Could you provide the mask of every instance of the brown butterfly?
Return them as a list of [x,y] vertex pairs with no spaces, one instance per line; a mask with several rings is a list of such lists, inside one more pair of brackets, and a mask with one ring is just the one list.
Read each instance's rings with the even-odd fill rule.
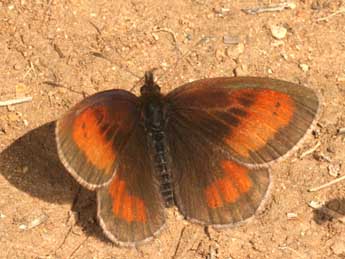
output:
[[176,205],[182,214],[189,220],[207,225],[220,226],[233,224],[249,218],[255,213],[264,199],[270,184],[269,163],[284,155],[301,140],[313,123],[318,112],[319,102],[316,93],[311,89],[283,81],[264,78],[249,77],[205,79],[186,84],[165,95],[160,93],[160,87],[154,82],[152,73],[147,71],[139,98],[126,90],[111,90],[98,93],[85,99],[72,108],[64,117],[57,121],[56,136],[59,156],[67,169],[81,185],[90,190],[97,190],[98,202],[98,217],[105,234],[114,242],[120,245],[133,246],[149,240],[159,233],[166,220],[164,208]]

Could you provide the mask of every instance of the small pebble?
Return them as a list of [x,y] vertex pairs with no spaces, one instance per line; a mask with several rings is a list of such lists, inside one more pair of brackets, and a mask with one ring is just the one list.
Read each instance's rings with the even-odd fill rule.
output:
[[335,177],[339,176],[340,172],[340,167],[339,163],[338,165],[329,164],[331,165],[327,165],[329,166],[327,167],[329,175]]
[[326,148],[327,152],[335,154],[333,153],[336,153],[336,148],[335,150],[334,146],[329,146]]
[[27,228],[28,227],[24,224],[21,224],[19,227],[20,230],[26,230]]
[[241,55],[244,51],[244,44],[242,43],[237,44],[236,46],[232,46],[226,49],[226,55],[231,58],[234,59],[238,58],[240,54]]
[[224,45],[225,44],[239,44],[240,42],[240,38],[237,36],[225,35],[223,38]]
[[285,59],[283,60],[288,60],[288,55],[286,53],[282,53],[281,56]]
[[287,217],[289,220],[294,219],[295,219],[299,216],[295,213],[287,213]]
[[308,204],[311,208],[316,209],[320,209],[323,205],[323,203],[321,202],[312,200],[312,202],[311,200]]
[[299,66],[303,72],[307,72],[309,70],[309,66],[306,64],[302,64],[304,63],[300,64],[299,65]]
[[339,135],[345,135],[345,128],[341,128],[340,129],[339,128],[337,132],[338,134]]
[[23,68],[22,64],[18,63],[16,64],[12,67],[16,70],[21,70]]
[[279,40],[284,39],[287,33],[287,29],[285,27],[281,26],[280,26],[275,25],[271,26],[271,32],[273,37]]
[[155,33],[152,33],[152,36],[156,42],[157,41],[159,40],[159,36]]
[[48,217],[46,214],[44,214],[40,215],[40,216],[33,220],[28,224],[27,229],[31,229],[36,227],[40,225],[46,221],[47,221]]
[[337,81],[340,82],[345,82],[345,76],[341,76],[337,78]]
[[221,8],[217,7],[213,9],[213,10],[217,16],[222,17],[223,17],[229,14],[230,10],[231,9],[222,7]]

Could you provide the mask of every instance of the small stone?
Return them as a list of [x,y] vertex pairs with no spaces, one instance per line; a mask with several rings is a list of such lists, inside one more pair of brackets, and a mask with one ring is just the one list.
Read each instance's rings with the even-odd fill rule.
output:
[[154,33],[152,33],[152,36],[156,42],[157,40],[158,42],[159,38],[158,34]]
[[345,128],[339,128],[337,131],[338,135],[345,135]]
[[288,55],[286,53],[282,53],[281,56],[285,59],[283,60],[288,60]]
[[222,8],[217,7],[213,9],[213,10],[217,16],[223,17],[229,14],[230,10],[229,8],[221,7]]
[[345,75],[344,75],[337,77],[337,81],[340,82],[345,82]]
[[332,250],[335,255],[345,255],[345,242],[340,240],[337,240],[331,247]]
[[308,202],[308,204],[311,208],[316,209],[320,209],[324,204],[322,202],[311,200],[313,201]]
[[26,125],[26,128],[29,124],[27,120],[25,119],[23,119],[23,123],[25,127]]
[[46,214],[43,214],[41,215],[35,219],[30,222],[26,228],[27,229],[31,229],[36,227],[42,224],[47,221],[48,217]]
[[290,220],[295,219],[299,216],[295,213],[287,213],[287,218]]
[[284,39],[287,33],[287,29],[285,27],[281,26],[274,25],[272,26],[271,27],[271,32],[273,37],[279,40],[283,39],[283,37]]
[[329,164],[331,165],[327,165],[329,166],[327,167],[329,175],[335,177],[339,176],[340,172],[340,166],[338,163],[337,165]]
[[307,64],[301,63],[303,64],[299,64],[300,69],[304,72],[307,72],[309,70],[309,66]]
[[239,44],[240,42],[240,38],[237,36],[225,35],[223,38],[224,45],[225,44]]
[[16,64],[12,67],[16,70],[21,70],[23,67],[21,63],[18,63]]
[[270,74],[273,74],[273,70],[270,68],[269,67],[267,72]]
[[327,152],[335,154],[333,153],[336,153],[336,150],[334,146],[329,146],[326,148]]
[[226,49],[226,55],[231,58],[234,59],[238,58],[244,51],[244,45],[243,43],[239,43],[238,45],[230,47]]
[[27,229],[27,225],[23,224],[22,223],[19,227],[20,230],[26,230]]
[[245,76],[248,75],[248,67],[245,65],[241,65],[237,67],[234,70],[234,75],[237,77],[241,76]]

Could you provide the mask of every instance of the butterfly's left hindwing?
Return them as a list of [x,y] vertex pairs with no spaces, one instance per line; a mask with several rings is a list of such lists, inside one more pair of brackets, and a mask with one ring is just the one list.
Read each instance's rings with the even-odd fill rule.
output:
[[234,161],[229,156],[206,139],[192,131],[187,133],[186,129],[190,126],[186,121],[180,120],[178,122],[171,118],[167,135],[172,163],[171,167],[173,178],[173,186],[176,204],[184,216],[191,220],[208,225],[227,225],[242,221],[251,217],[260,206],[266,195],[270,182],[270,177],[268,169],[264,168],[258,169],[251,169]]
[[114,242],[120,245],[127,246],[132,246],[143,243],[151,239],[158,234],[165,222],[164,205],[160,192],[159,183],[155,176],[155,169],[151,161],[144,129],[139,124],[131,136],[119,158],[120,160],[115,176],[109,185],[100,189],[97,194],[98,200],[98,216],[101,225],[106,235]]

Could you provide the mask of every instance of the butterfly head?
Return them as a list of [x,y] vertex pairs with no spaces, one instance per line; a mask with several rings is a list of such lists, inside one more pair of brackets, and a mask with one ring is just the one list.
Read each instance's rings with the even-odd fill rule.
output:
[[154,81],[154,77],[152,71],[148,71],[146,72],[145,73],[145,82],[143,86],[141,87],[140,91],[142,96],[149,96],[160,95],[160,88]]

